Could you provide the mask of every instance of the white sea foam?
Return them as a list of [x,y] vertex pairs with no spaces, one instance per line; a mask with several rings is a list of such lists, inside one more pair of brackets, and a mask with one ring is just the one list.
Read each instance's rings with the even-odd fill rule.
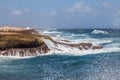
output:
[[91,32],[94,34],[110,34],[106,31],[100,30],[95,30]]
[[118,43],[113,43],[105,45],[105,47],[115,47],[113,48],[117,47],[116,48],[119,47],[120,47],[120,44]]
[[27,28],[23,28],[26,29],[32,29],[29,27],[25,27]]
[[82,36],[80,37],[87,36],[84,34],[71,34],[72,37],[75,37],[80,36],[78,37]]
[[63,33],[59,31],[48,31],[46,30],[41,33],[47,34],[51,34],[58,33]]
[[[99,49],[93,50],[92,49],[86,50],[81,50],[77,48],[68,46],[66,45],[56,44],[51,41],[47,39],[43,39],[43,40],[47,46],[48,46],[51,51],[45,54],[38,54],[37,56],[42,56],[54,54],[63,55],[68,55],[79,56],[91,54],[96,54],[105,53],[116,52],[120,52],[120,46],[119,48],[120,45],[117,45],[120,43],[107,44],[109,45],[103,46],[104,48],[103,49]],[[8,60],[10,58],[15,59],[21,59],[28,58],[32,58],[37,57],[35,56],[29,56],[21,57],[16,55],[16,56],[0,56],[2,58],[6,58],[7,57]],[[96,39],[93,41],[96,42],[100,44],[104,42],[105,43],[110,42],[112,41],[103,40],[98,42],[98,40]],[[65,42],[68,43],[74,43],[75,45],[75,43],[71,41],[69,42]],[[82,38],[80,42],[83,41],[84,41]],[[76,43],[80,43],[78,42],[80,41],[76,42]],[[57,41],[59,41],[58,39]]]
[[61,35],[56,35],[56,37],[61,37]]
[[[57,54],[62,55],[66,55],[79,56],[87,55],[94,54],[98,54],[105,53],[109,53],[113,52],[111,53],[116,52],[120,52],[120,48],[103,48],[105,49],[93,50],[79,50],[73,49],[71,53],[71,51],[61,52],[54,52]],[[73,51],[74,51],[74,52],[73,53]]]
[[106,38],[107,39],[104,38],[99,40],[99,39],[90,38],[87,38],[83,39],[79,39],[73,40],[72,44],[73,43],[91,43],[95,45],[101,45],[99,44],[109,43],[113,42],[113,41]]
[[[67,43],[71,43],[75,44],[82,43],[91,43],[95,45],[100,45],[101,44],[114,42],[113,41],[112,37],[110,40],[107,38],[102,38],[99,40],[100,39],[89,38],[91,37],[86,38],[74,39],[68,40],[70,39],[64,38],[61,36],[57,37],[51,37],[56,41]],[[65,42],[64,40],[68,41],[70,42]]]
[[71,47],[64,45],[58,44],[56,45],[52,42],[49,40],[45,39],[43,40],[51,50],[52,53],[57,54],[64,55],[62,54],[67,55],[76,55],[74,56],[78,55],[83,56],[81,55],[94,54],[107,53],[114,52],[120,52],[120,48],[118,47],[108,47],[101,49],[91,50],[93,49],[85,50],[81,50],[77,48]]
[[[86,50],[80,50],[80,49],[67,46],[59,44],[56,44],[51,41],[47,39],[43,39],[43,40],[49,48],[51,51],[49,53],[43,54],[38,54],[37,56],[49,55],[53,54],[70,55],[76,55],[74,56],[78,55],[83,56],[81,55],[94,54],[106,53],[115,52],[120,52],[120,48],[119,45],[120,47],[119,43],[116,43],[110,44],[114,41],[111,39],[105,38],[98,40],[100,39],[89,38],[91,37],[86,37],[86,35],[84,34],[77,34],[79,35],[73,34],[69,34],[70,38],[72,35],[72,37],[81,36],[85,36],[85,38],[75,39],[73,39],[69,40],[67,38],[63,38],[60,34],[57,34],[56,37],[52,37],[55,41],[67,43],[71,44],[70,43],[76,44],[81,43],[92,43],[94,45],[100,45],[105,43],[109,43],[108,45],[102,46],[104,47],[103,49],[93,50],[92,49]],[[18,55],[14,56],[10,56],[8,57],[18,59],[31,58],[36,56],[29,56],[21,57]],[[58,33],[62,33],[63,32],[55,31],[43,31],[43,33],[48,34]],[[108,34],[108,32],[95,30],[91,33],[97,34],[100,33],[104,34]],[[68,40],[68,41],[69,42],[65,42],[64,40]],[[0,56],[1,57],[6,57],[4,56]]]

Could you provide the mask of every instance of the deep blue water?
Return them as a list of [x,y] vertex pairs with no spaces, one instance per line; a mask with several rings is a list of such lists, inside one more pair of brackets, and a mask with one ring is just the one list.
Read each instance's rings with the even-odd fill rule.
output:
[[[110,34],[106,34],[102,33],[97,34],[91,33],[95,30],[91,29],[89,30],[54,30],[50,30],[51,33],[44,33],[55,37],[62,38],[60,37],[65,38],[72,40],[77,40],[82,39],[88,41],[90,40],[92,43],[92,40],[94,44],[94,42],[98,41],[99,44],[108,49],[105,50],[108,50],[112,48],[114,48],[114,50],[108,51],[106,54],[106,51],[101,52],[101,54],[97,54],[83,55],[65,55],[53,54],[49,55],[39,56],[32,58],[15,59],[9,58],[0,58],[0,80],[120,80],[120,43],[120,33],[119,35],[120,30],[114,30],[110,29],[106,30],[102,30],[107,32]],[[104,42],[104,43],[102,42],[103,40]]]

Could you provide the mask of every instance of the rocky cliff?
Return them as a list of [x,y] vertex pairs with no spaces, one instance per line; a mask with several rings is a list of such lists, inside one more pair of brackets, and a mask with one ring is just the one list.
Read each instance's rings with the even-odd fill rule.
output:
[[0,51],[0,55],[7,56],[18,56],[22,57],[27,56],[34,56],[42,54],[44,54],[50,51],[50,49],[46,46],[48,45],[42,44],[38,47],[28,48],[15,48],[11,49],[3,50]]
[[[29,33],[30,34],[26,33],[27,34],[23,33],[19,33],[15,32],[15,35],[12,31],[12,33],[2,34],[0,34],[0,55],[5,56],[22,56],[20,57],[29,56],[34,56],[42,54],[45,54],[52,50],[63,51],[66,49],[70,48],[71,49],[73,48],[81,50],[79,51],[85,50],[89,50],[101,49],[104,47],[100,46],[96,46],[91,43],[77,43],[79,44],[70,43],[70,42],[65,40],[59,41],[54,40],[49,36],[38,34],[37,33],[33,34]],[[60,47],[66,47],[65,49]]]
[[46,39],[50,39],[50,37],[48,36],[46,36],[38,34],[24,34],[20,33],[18,34],[0,34],[0,55],[9,56],[23,56],[21,57],[26,56],[33,56],[46,53],[49,51],[50,51],[50,50],[44,42],[43,40],[42,42],[42,38]]

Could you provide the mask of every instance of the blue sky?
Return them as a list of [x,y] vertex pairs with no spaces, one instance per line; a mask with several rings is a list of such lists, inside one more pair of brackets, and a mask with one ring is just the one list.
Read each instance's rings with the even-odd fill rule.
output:
[[120,28],[120,0],[0,0],[0,24],[1,26],[5,25],[14,26],[21,26],[26,27],[28,26],[38,28]]

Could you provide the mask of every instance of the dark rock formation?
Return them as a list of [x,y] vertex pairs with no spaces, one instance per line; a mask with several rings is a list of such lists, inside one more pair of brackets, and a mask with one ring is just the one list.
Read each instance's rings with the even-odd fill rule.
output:
[[98,49],[102,49],[104,47],[100,46],[95,46],[91,43],[82,43],[78,44],[65,44],[71,47],[75,47],[80,49],[81,50],[85,50],[94,49],[92,50]]
[[79,44],[82,48],[83,49],[87,50],[90,49],[92,47],[92,43],[81,43]]
[[69,47],[72,47],[77,48],[81,50],[85,50],[94,49],[92,50],[98,49],[102,49],[104,47],[100,46],[95,46],[91,43],[85,43],[75,44],[71,44],[60,42],[56,42],[54,41],[55,44],[65,45]]
[[42,54],[44,54],[50,51],[50,50],[47,46],[46,44],[42,44],[41,46],[34,48],[22,48],[12,49],[4,50],[0,51],[0,55],[7,56],[22,56],[20,57],[29,56],[34,56]]
[[93,50],[98,49],[102,49],[104,47],[100,46],[93,46],[92,48]]

